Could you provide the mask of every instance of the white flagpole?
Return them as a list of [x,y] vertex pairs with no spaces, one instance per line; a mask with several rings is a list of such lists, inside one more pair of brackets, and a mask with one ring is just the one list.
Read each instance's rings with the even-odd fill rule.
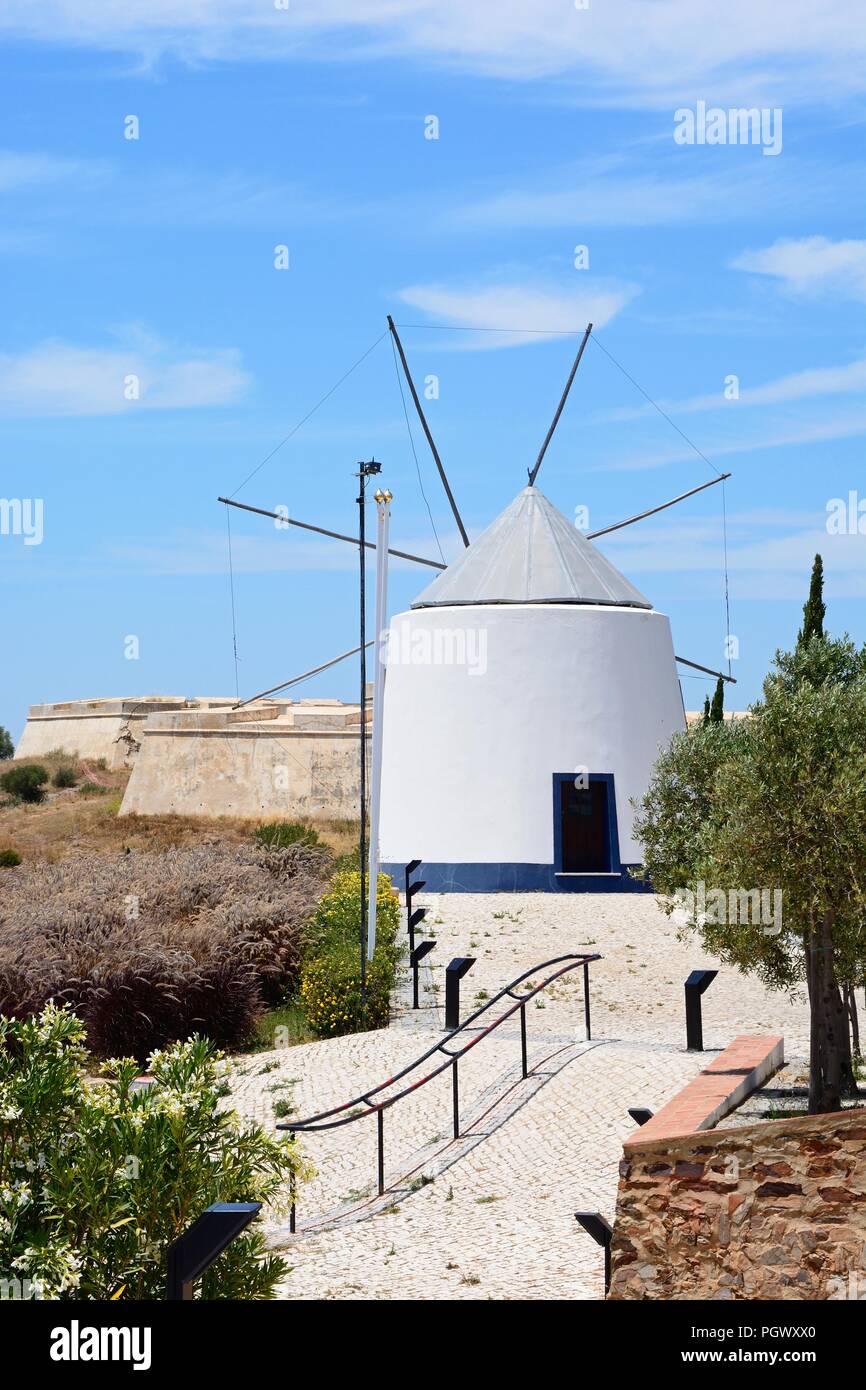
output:
[[391,492],[377,491],[375,495],[378,510],[376,556],[376,592],[375,665],[369,813],[368,944],[368,959],[373,960],[376,942],[378,873],[379,863],[379,817],[381,774],[384,694],[386,668],[384,646],[386,638],[387,612],[388,545]]

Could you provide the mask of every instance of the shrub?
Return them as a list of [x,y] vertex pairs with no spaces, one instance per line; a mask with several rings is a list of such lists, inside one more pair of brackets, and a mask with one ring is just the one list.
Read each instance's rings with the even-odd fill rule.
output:
[[[359,946],[360,912],[360,873],[352,869],[334,874],[329,887],[320,900],[305,933],[305,949],[312,954],[341,945]],[[388,876],[381,872],[378,877],[376,927],[377,950],[382,949],[395,963],[400,953],[395,946],[399,921],[399,899]]]
[[[0,1018],[0,1266],[47,1299],[164,1299],[167,1246],[207,1207],[217,1201],[264,1201],[280,1207],[309,1172],[291,1138],[274,1139],[220,1103],[226,1089],[218,1055],[202,1038],[192,1038],[150,1058],[153,1085],[132,1089],[138,1066],[127,1059],[110,1063],[104,1082],[85,1082],[84,1027],[68,1009],[48,1005],[38,1017],[20,1023]],[[270,1299],[288,1268],[282,1258],[266,1251],[260,1232],[253,1227],[235,1240],[201,1279],[201,1294],[205,1299]]]
[[5,868],[16,867],[21,864],[21,856],[13,849],[4,849],[0,851],[0,866]]
[[10,734],[4,726],[0,726],[0,760],[6,760],[11,759],[14,755],[14,744]]
[[305,951],[301,974],[300,996],[311,1030],[319,1037],[330,1037],[388,1025],[389,1004],[400,953],[397,941],[399,901],[387,875],[380,873],[377,886],[376,947],[373,959],[366,964],[367,999],[366,1016],[362,1007],[360,968],[360,873],[347,871],[335,875],[330,887],[321,899],[305,934]]
[[303,927],[322,891],[325,854],[307,847],[276,851],[221,844],[113,857],[92,854],[54,864],[31,863],[12,878],[0,901],[0,1011],[20,1019],[41,1010],[50,999],[68,1003],[85,1023],[89,1046],[96,1055],[133,1055],[141,1060],[153,1049],[200,1031],[223,1046],[242,1046],[252,1039],[265,1002],[280,1000],[297,987]]
[[52,785],[56,788],[62,789],[74,787],[77,781],[74,769],[70,766],[66,765],[61,765],[55,772],[52,778]]
[[316,830],[299,822],[275,821],[260,825],[254,832],[254,838],[265,848],[284,849],[296,844],[311,847],[319,844],[319,836]]
[[335,857],[333,868],[335,874],[339,874],[353,871],[358,873],[360,869],[360,857],[359,848],[357,845],[351,850],[345,852]]
[[343,945],[305,959],[302,969],[300,995],[310,1029],[317,1037],[328,1038],[387,1026],[389,1021],[390,995],[394,980],[394,967],[378,947],[372,961],[367,961],[366,974],[367,1007],[365,1016],[362,1006],[359,948]]
[[43,802],[45,794],[43,788],[49,777],[47,770],[39,764],[25,764],[11,768],[0,776],[0,786],[11,796],[21,801],[32,803]]
[[88,780],[82,783],[78,788],[78,794],[83,797],[89,797],[106,795],[110,789],[104,786]]

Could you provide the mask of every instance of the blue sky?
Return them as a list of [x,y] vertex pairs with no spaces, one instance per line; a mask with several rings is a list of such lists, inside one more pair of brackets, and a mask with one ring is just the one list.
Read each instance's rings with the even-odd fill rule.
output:
[[[829,626],[866,640],[866,535],[828,535],[827,504],[852,492],[866,500],[866,241],[862,240],[864,31],[854,0],[779,5],[629,2],[455,3],[274,0],[153,0],[145,7],[104,0],[6,0],[0,20],[0,276],[0,414],[3,498],[43,500],[43,541],[0,534],[4,619],[0,720],[18,737],[29,702],[107,695],[230,693],[235,689],[223,493],[343,531],[355,527],[355,461],[375,454],[393,493],[393,543],[435,557],[460,545],[415,417],[413,436],[438,543],[419,484],[387,338],[245,486],[240,485],[396,317],[416,379],[439,378],[428,416],[470,533],[482,529],[524,483],[566,378],[581,330],[591,316],[601,342],[717,469],[725,469],[731,629],[739,641],[734,706],[755,698],[774,649],[793,640],[815,550],[825,555]],[[707,480],[712,470],[592,342],[538,482],[567,516],[584,506],[595,530]],[[355,552],[236,512],[232,517],[240,691],[249,695],[351,646],[357,626]],[[714,668],[725,663],[722,487],[602,541],[606,553],[672,620],[677,652]],[[781,146],[676,143],[676,112],[698,104],[780,110]],[[391,571],[392,609],[405,607],[430,573],[404,565]],[[348,663],[302,691],[352,698],[357,673]],[[687,708],[701,704],[708,683],[684,678]],[[289,270],[273,268],[277,245],[289,247]],[[140,378],[140,399],[123,398],[128,376]],[[588,247],[589,268],[575,268],[575,247]],[[138,117],[139,139],[124,138],[128,116]],[[728,377],[739,379],[739,399],[724,398]],[[129,635],[139,638],[139,659],[125,658]]]

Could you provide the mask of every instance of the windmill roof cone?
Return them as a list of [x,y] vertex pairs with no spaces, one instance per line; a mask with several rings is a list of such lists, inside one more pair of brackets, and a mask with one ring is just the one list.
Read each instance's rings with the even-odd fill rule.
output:
[[460,558],[430,584],[412,604],[413,609],[457,605],[549,603],[588,604],[651,609],[653,604],[626,579],[535,486],[527,486],[462,554]]

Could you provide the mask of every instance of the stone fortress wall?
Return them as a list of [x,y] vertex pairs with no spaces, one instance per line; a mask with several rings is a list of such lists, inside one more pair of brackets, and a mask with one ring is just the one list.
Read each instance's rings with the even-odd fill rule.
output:
[[141,728],[150,714],[164,710],[181,710],[189,704],[183,697],[151,695],[138,698],[105,698],[30,705],[25,727],[16,749],[16,759],[40,758],[59,750],[82,760],[104,760],[111,770],[131,767],[139,748]]
[[353,819],[359,816],[359,707],[334,700],[260,701],[240,709],[179,710],[151,715],[142,728],[142,742],[119,814],[180,814],[205,818],[223,816],[274,819]]
[[359,816],[359,706],[334,700],[261,700],[237,710],[232,697],[147,696],[137,699],[100,699],[31,706],[15,758],[37,758],[59,749],[81,760],[104,760],[109,769],[132,769],[120,814],[178,814],[203,817],[350,819]]

